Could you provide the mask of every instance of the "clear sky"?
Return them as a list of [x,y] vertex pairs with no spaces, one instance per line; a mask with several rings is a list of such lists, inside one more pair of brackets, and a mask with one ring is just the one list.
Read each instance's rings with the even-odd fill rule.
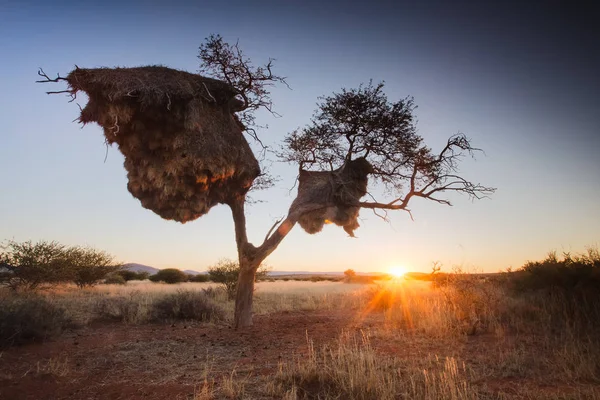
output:
[[[419,131],[431,147],[438,150],[449,136],[461,130],[486,152],[475,161],[465,160],[461,173],[470,180],[499,188],[492,199],[472,202],[465,197],[453,197],[453,208],[418,200],[411,204],[415,222],[404,213],[392,214],[389,225],[363,209],[357,239],[349,238],[341,228],[327,225],[321,234],[309,235],[296,227],[267,261],[276,270],[330,271],[351,268],[362,271],[382,271],[393,265],[404,265],[410,270],[429,271],[432,260],[482,271],[494,271],[542,257],[550,250],[583,252],[585,245],[600,245],[600,33],[595,26],[600,17],[589,2],[533,1],[495,5],[479,2],[343,1],[170,1],[120,2],[0,1],[0,168],[2,175],[0,194],[0,239],[29,240],[55,240],[72,245],[91,245],[108,251],[124,262],[137,262],[161,268],[172,267],[202,270],[222,257],[236,258],[232,219],[226,206],[214,207],[208,215],[185,225],[164,220],[142,206],[127,190],[123,158],[116,148],[106,150],[100,126],[73,123],[80,109],[61,95],[48,96],[43,92],[60,88],[34,83],[40,65],[49,74],[67,74],[76,63],[79,67],[161,65],[194,72],[198,70],[197,49],[206,36],[217,32],[230,42],[236,41],[256,63],[276,57],[276,72],[287,77],[292,89],[274,89],[273,100],[281,118],[260,114],[260,122],[270,126],[259,135],[269,144],[279,143],[285,134],[308,123],[319,97],[372,80],[386,82],[386,92],[392,101],[412,94],[418,107]],[[293,185],[297,167],[275,162],[272,171],[282,178],[276,188],[254,195],[265,202],[248,208],[249,239],[259,243],[276,218],[284,216],[294,196]]]

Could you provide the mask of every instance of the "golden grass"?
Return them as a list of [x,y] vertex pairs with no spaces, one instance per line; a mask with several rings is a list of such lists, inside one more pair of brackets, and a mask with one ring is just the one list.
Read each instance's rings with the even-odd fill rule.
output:
[[[474,280],[436,287],[432,282],[397,280],[371,285],[357,285],[338,282],[261,282],[256,285],[255,314],[317,310],[326,314],[344,311],[349,316],[345,329],[334,342],[315,345],[312,337],[307,337],[303,353],[282,358],[276,377],[250,376],[247,370],[222,371],[223,363],[236,359],[224,354],[200,354],[202,347],[181,342],[155,340],[151,349],[142,343],[125,343],[114,349],[113,359],[133,374],[152,379],[152,384],[164,384],[194,376],[194,400],[227,398],[328,399],[588,399],[600,398],[600,336],[575,314],[564,313],[564,300],[559,295],[549,299],[513,294],[496,281]],[[100,305],[106,302],[115,306],[124,300],[125,309],[113,311],[123,323],[136,324],[146,323],[151,309],[160,299],[184,290],[188,292],[204,292],[231,316],[234,304],[213,283],[190,283],[171,285],[143,282],[124,285],[103,285],[87,290],[64,288],[45,295],[52,302],[65,308],[71,317],[83,325],[97,319]],[[69,363],[66,358],[40,364],[36,369],[60,376],[69,374]],[[149,361],[137,372],[140,353]],[[221,363],[218,374],[212,370],[214,363]]]
[[308,339],[308,351],[305,357],[282,365],[277,376],[278,384],[271,385],[270,390],[272,395],[293,399],[311,398],[328,399],[358,399],[363,400],[374,399],[389,400],[401,398],[434,400],[441,399],[464,400],[476,398],[468,382],[468,372],[465,365],[452,358],[441,359],[437,357],[430,357],[424,360],[416,359],[402,359],[377,354],[371,345],[369,335],[364,333],[357,335],[344,333],[334,345],[315,349],[312,341]]

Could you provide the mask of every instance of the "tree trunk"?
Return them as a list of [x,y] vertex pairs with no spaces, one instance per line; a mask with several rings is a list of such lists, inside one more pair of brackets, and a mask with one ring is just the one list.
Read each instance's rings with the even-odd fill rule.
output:
[[240,263],[240,267],[235,304],[234,324],[235,330],[242,328],[252,326],[252,314],[253,298],[256,269],[251,263],[244,259],[244,263]]
[[257,247],[248,242],[246,230],[246,223],[244,209],[245,197],[237,197],[228,203],[232,211],[232,215],[234,222],[236,239],[240,269],[236,296],[234,320],[234,326],[236,330],[246,327],[252,326],[252,310],[254,286],[256,272],[262,262],[273,252],[294,226],[298,218],[301,213],[312,209],[301,209],[289,214],[287,218],[280,223],[276,223],[266,236],[264,241],[261,246]]

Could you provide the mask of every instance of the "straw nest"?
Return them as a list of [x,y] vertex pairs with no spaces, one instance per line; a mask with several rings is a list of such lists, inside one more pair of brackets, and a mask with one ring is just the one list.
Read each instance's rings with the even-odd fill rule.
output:
[[299,176],[298,195],[292,204],[290,211],[303,206],[322,206],[315,210],[302,214],[297,223],[309,234],[320,232],[325,224],[332,223],[342,227],[350,236],[354,237],[354,230],[359,227],[358,218],[360,208],[352,205],[358,203],[359,199],[367,193],[368,174],[374,172],[371,164],[364,158],[359,158],[347,162],[337,170],[329,171],[311,171],[301,170]]
[[75,69],[66,78],[74,94],[81,90],[90,97],[78,120],[83,123],[97,122],[102,128],[108,144],[116,143],[125,157],[124,165],[128,174],[128,191],[141,201],[142,206],[155,212],[163,218],[185,223],[206,214],[214,205],[229,202],[246,193],[260,172],[259,165],[242,133],[244,127],[233,113],[241,109],[241,101],[235,98],[237,91],[224,82],[160,66],[149,66],[136,68],[119,68]]

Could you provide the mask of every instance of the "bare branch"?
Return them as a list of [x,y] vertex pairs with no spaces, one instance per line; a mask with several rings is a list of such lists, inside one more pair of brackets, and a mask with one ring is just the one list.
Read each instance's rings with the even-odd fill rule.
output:
[[46,79],[36,81],[36,83],[58,82],[61,81],[68,81],[67,78],[61,77],[57,72],[57,77],[53,79],[52,79],[45,73],[41,67],[40,67],[37,73],[37,74]]
[[283,218],[279,218],[272,226],[267,233],[263,241],[264,243],[268,239],[272,232],[279,223],[282,222]]

